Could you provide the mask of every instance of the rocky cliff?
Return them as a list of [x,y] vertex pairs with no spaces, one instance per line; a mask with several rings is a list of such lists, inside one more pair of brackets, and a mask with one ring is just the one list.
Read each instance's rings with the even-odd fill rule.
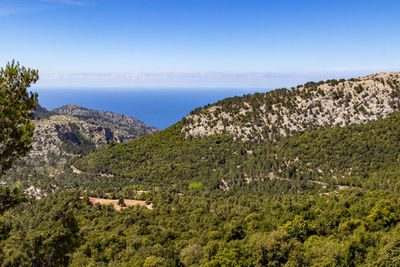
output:
[[72,116],[84,121],[96,124],[107,128],[114,129],[118,129],[119,133],[120,133],[118,137],[120,142],[124,142],[131,139],[156,132],[158,130],[154,127],[150,127],[143,122],[132,117],[117,113],[106,111],[101,111],[93,110],[82,107],[75,105],[70,104],[54,109],[52,112],[59,115],[63,115]]

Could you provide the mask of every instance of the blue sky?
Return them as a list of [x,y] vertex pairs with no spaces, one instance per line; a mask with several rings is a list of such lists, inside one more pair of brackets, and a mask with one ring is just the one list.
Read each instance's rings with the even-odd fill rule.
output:
[[38,87],[185,87],[270,88],[295,85],[310,80],[357,76],[382,71],[400,71],[400,16],[400,1],[370,0],[357,1],[323,0],[315,1],[221,0],[0,0],[0,64],[4,66],[7,61],[15,59],[27,66],[39,69],[41,77]]

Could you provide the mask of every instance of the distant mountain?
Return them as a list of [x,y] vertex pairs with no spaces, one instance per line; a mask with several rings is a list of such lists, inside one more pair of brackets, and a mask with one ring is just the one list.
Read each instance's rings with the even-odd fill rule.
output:
[[148,126],[142,122],[131,117],[116,113],[92,110],[74,105],[67,105],[50,111],[39,105],[34,111],[32,117],[35,127],[32,149],[29,154],[29,157],[51,153],[61,154],[66,153],[80,154],[96,147],[111,143],[118,143],[126,141],[148,134],[158,131],[156,128]]
[[96,148],[107,144],[124,142],[144,135],[153,133],[158,131],[156,128],[148,126],[142,122],[131,117],[115,113],[91,110],[73,105],[69,105],[50,111],[43,107],[38,105],[31,118],[35,126],[32,148],[27,156],[15,163],[13,168],[4,176],[2,177],[3,183],[12,184],[16,182],[22,183],[23,187],[27,189],[27,192],[38,197],[45,193],[51,192],[60,187],[69,186],[71,181],[75,182],[72,176],[74,172],[80,172],[71,165],[70,161],[75,158],[83,155]]
[[71,116],[57,115],[53,115],[47,119],[43,119],[34,121],[35,127],[32,149],[29,153],[30,157],[47,154],[51,152],[59,154],[66,153],[80,154],[86,151],[102,145],[114,142],[120,142],[121,136],[124,137],[126,133],[122,133],[117,129],[111,129],[95,124],[87,122]]
[[220,133],[226,133],[232,136],[243,140],[260,139],[274,139],[281,136],[286,136],[301,131],[331,127],[365,123],[369,121],[387,117],[391,113],[399,109],[400,85],[400,73],[395,71],[390,73],[379,73],[348,80],[332,80],[317,82],[310,82],[291,89],[279,89],[266,93],[258,93],[241,97],[228,98],[202,108],[197,109],[185,118],[182,130],[188,136],[208,136]]
[[52,110],[51,112],[59,115],[63,115],[72,116],[84,121],[92,123],[105,127],[112,129],[118,129],[121,134],[118,136],[120,142],[124,142],[144,135],[153,133],[158,131],[155,127],[151,127],[147,125],[143,122],[132,117],[117,113],[106,111],[101,111],[93,110],[78,106],[77,105],[69,104]]

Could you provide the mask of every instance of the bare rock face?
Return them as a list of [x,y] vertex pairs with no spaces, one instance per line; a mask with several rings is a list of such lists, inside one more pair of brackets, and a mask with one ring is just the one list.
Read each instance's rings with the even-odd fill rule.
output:
[[188,136],[208,136],[223,133],[231,134],[234,138],[243,140],[256,139],[274,139],[280,136],[286,136],[296,132],[328,127],[342,126],[354,124],[359,124],[386,117],[393,112],[399,110],[400,84],[400,72],[391,72],[389,73],[379,73],[348,80],[331,80],[316,83],[312,82],[290,89],[279,89],[266,93],[258,93],[241,97],[228,98],[193,112],[184,119],[182,131]]
[[99,125],[100,126],[114,130],[114,129],[118,129],[121,134],[119,136],[121,142],[125,142],[134,138],[153,133],[158,131],[155,127],[151,127],[147,125],[143,122],[132,117],[117,113],[110,112],[106,111],[101,111],[93,110],[85,108],[70,104],[50,111],[59,115],[65,115],[75,117],[81,120]]
[[59,155],[64,154],[79,154],[92,149],[106,144],[123,142],[148,134],[158,131],[156,128],[148,126],[142,122],[134,118],[121,114],[109,112],[92,110],[74,105],[68,105],[49,111],[40,106],[35,109],[32,116],[35,126],[32,149],[27,157],[45,156],[47,154],[51,153]]
[[[39,120],[34,120],[35,128],[32,145],[32,149],[29,153],[28,157],[42,156],[50,152],[58,154],[67,153],[72,149],[65,147],[69,145],[72,147],[80,147],[84,150],[91,149],[106,144],[119,141],[120,132],[117,130],[113,130],[80,120],[74,117],[59,115],[54,115],[47,119]],[[85,148],[81,147],[85,144]]]

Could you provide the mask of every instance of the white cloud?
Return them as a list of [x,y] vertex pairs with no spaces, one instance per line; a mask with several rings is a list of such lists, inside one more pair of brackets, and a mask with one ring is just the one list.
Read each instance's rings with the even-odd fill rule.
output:
[[268,73],[246,72],[241,73],[229,72],[155,72],[149,73],[135,72],[133,73],[45,73],[44,75],[45,79],[54,80],[72,80],[77,79],[100,80],[114,80],[147,81],[145,80],[152,81],[156,80],[165,81],[196,81],[207,80],[211,81],[216,80],[244,80],[267,79],[274,78],[283,76],[276,73]]
[[370,73],[351,72],[353,73],[341,72],[287,73],[267,72],[151,72],[114,73],[110,72],[108,73],[42,73],[39,85],[43,87],[125,87],[207,87],[214,88],[218,87],[235,88],[278,88],[295,86],[310,81],[316,81],[330,79],[348,78]]

